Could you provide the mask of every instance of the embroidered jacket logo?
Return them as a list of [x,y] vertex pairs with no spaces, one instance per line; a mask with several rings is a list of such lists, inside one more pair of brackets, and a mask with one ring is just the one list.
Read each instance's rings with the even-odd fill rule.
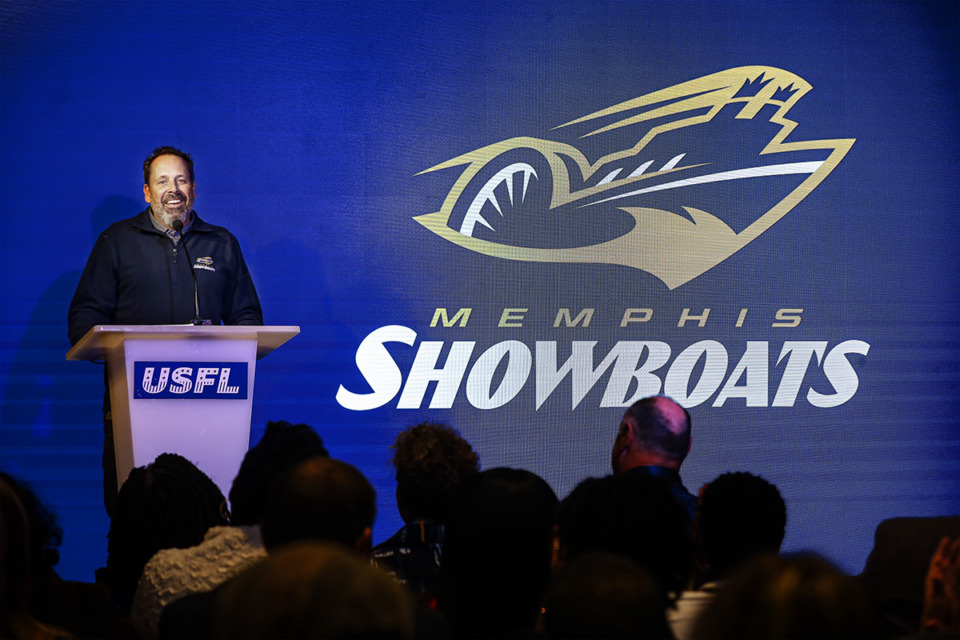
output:
[[211,271],[216,271],[215,267],[213,267],[213,259],[210,257],[199,257],[195,259],[194,269],[199,269]]
[[526,137],[508,139],[459,156],[427,169],[421,173],[464,167],[438,211],[415,217],[420,224],[447,240],[481,254],[522,261],[617,264],[650,272],[672,289],[690,281],[745,247],[787,214],[829,175],[853,145],[854,139],[787,141],[797,124],[785,116],[812,86],[795,74],[771,67],[751,66],[723,71],[623,102],[555,127],[554,140]]

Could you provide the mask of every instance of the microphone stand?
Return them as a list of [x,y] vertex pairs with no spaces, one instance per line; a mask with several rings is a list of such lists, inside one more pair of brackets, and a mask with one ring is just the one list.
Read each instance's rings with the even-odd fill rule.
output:
[[180,239],[188,264],[194,285],[194,297],[195,315],[190,324],[197,326],[207,326],[212,324],[211,320],[201,318],[199,306],[199,287],[197,277],[188,251],[184,233],[183,232],[183,222],[179,218],[173,221],[172,227],[180,234]]

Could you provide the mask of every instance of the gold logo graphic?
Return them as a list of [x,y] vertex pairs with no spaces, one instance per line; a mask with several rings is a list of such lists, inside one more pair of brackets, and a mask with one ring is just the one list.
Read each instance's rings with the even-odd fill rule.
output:
[[[418,173],[464,167],[438,211],[415,217],[420,224],[443,238],[475,252],[506,259],[538,262],[616,264],[649,272],[673,289],[708,271],[753,241],[788,213],[824,180],[852,147],[854,139],[786,141],[797,124],[785,116],[812,87],[798,75],[767,66],[749,66],[727,70],[657,91],[595,112],[556,127],[557,140],[523,137],[509,139],[466,153]],[[574,137],[577,147],[562,140]]]

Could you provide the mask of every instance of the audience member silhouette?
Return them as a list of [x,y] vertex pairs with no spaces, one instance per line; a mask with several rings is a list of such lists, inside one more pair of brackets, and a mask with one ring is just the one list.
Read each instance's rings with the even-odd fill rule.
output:
[[778,554],[786,532],[787,513],[786,505],[777,487],[759,476],[746,472],[732,472],[721,475],[704,487],[700,500],[695,539],[695,544],[704,572],[703,580],[722,580],[757,555],[763,553]]
[[654,477],[664,484],[688,515],[688,528],[692,523],[696,511],[697,499],[682,484],[679,471],[691,447],[691,418],[686,409],[665,396],[654,396],[639,400],[627,409],[623,416],[611,454],[611,463],[614,474],[641,474]]
[[298,463],[315,456],[329,456],[320,436],[308,425],[278,421],[268,423],[260,441],[246,453],[230,491],[231,513],[230,526],[212,527],[199,545],[183,549],[163,549],[153,556],[145,567],[133,601],[131,620],[142,638],[152,638],[158,636],[160,615],[165,606],[187,595],[210,590],[266,556],[259,527],[265,507],[267,492],[278,477]]
[[546,596],[541,627],[546,638],[669,638],[671,634],[664,612],[661,588],[649,573],[624,556],[595,551],[583,554],[557,570]]
[[148,466],[134,468],[119,491],[108,535],[108,554],[106,567],[97,571],[97,580],[107,587],[116,603],[129,613],[138,582],[149,559],[161,549],[190,547],[199,544],[211,527],[226,524],[226,501],[214,482],[192,463],[180,455],[164,453]]
[[120,608],[112,602],[107,591],[101,585],[63,580],[54,569],[59,559],[58,547],[62,540],[63,532],[57,523],[56,515],[47,509],[29,486],[5,472],[0,472],[0,481],[15,494],[26,518],[27,532],[27,552],[24,558],[12,561],[11,567],[16,568],[18,563],[25,562],[29,567],[29,580],[21,587],[28,587],[27,609],[37,621],[64,631],[77,638],[132,638],[137,636]]
[[557,527],[560,563],[568,562],[590,551],[603,551],[628,557],[651,574],[660,587],[663,608],[687,585],[691,572],[692,555],[691,544],[687,531],[687,515],[665,486],[654,477],[641,474],[625,474],[582,481],[561,504],[558,512]]
[[[310,540],[338,543],[368,561],[371,547],[371,536],[376,507],[376,495],[372,486],[359,470],[347,463],[322,456],[316,456],[300,463],[279,477],[268,492],[261,525],[263,542],[269,555],[289,543]],[[187,638],[210,637],[215,636],[214,613],[220,596],[230,584],[241,577],[243,573],[210,591],[190,595],[168,605],[161,615],[159,629],[161,638]]]
[[756,557],[721,588],[696,622],[691,637],[710,639],[745,638],[793,639],[828,638],[874,638],[876,634],[869,606],[865,596],[855,581],[841,573],[833,564],[815,554],[799,554],[781,557],[768,555]]
[[397,507],[405,525],[385,541],[374,547],[372,557],[374,563],[392,575],[415,595],[428,602],[435,595],[439,575],[445,523],[448,513],[464,482],[478,474],[478,457],[468,442],[449,426],[431,423],[421,423],[400,433],[392,447],[395,453],[392,461],[396,469],[396,495]]
[[66,632],[41,622],[35,618],[30,609],[30,589],[32,582],[30,527],[26,511],[6,477],[0,479],[0,638],[44,639],[67,638],[72,636]]
[[702,489],[693,535],[697,574],[695,580],[696,588],[684,591],[668,615],[674,635],[680,640],[688,639],[697,618],[726,579],[756,556],[764,553],[778,554],[784,538],[787,516],[785,503],[777,487],[758,476],[744,472],[722,474]]
[[878,624],[878,633],[887,638],[915,635],[919,632],[924,600],[924,583],[932,557],[944,536],[960,536],[960,515],[939,517],[903,517],[884,520],[876,528],[874,546],[858,579],[873,607]]
[[465,486],[462,496],[452,508],[448,519],[442,560],[441,585],[438,601],[440,611],[446,616],[454,637],[504,637],[532,633],[549,577],[552,533],[557,499],[552,489],[543,479],[529,471],[505,468],[495,468],[480,473]]
[[932,557],[925,581],[925,594],[923,612],[921,617],[920,632],[926,637],[934,637],[955,638],[960,637],[960,538],[944,537]]
[[263,516],[268,494],[276,480],[285,473],[307,459],[315,457],[330,457],[322,439],[312,426],[304,424],[291,424],[285,421],[267,422],[265,431],[259,442],[247,452],[230,490],[231,524],[235,526],[259,526]]
[[[786,506],[776,486],[748,472],[724,473],[702,489],[691,542],[678,477],[648,472],[652,462],[636,465],[642,413],[628,412],[612,454],[616,475],[582,481],[560,505],[546,481],[531,472],[503,467],[477,473],[477,455],[449,426],[424,423],[403,431],[394,444],[398,507],[407,524],[382,546],[382,561],[410,590],[370,563],[376,491],[354,466],[329,458],[320,438],[309,426],[269,422],[263,438],[246,456],[231,491],[236,517],[226,526],[226,502],[214,483],[181,455],[163,454],[150,465],[133,469],[119,493],[109,536],[107,566],[97,571],[98,586],[62,581],[54,570],[63,531],[28,486],[0,471],[0,632],[4,638],[137,637],[124,615],[146,562],[157,570],[141,581],[141,590],[160,612],[159,637],[517,637],[762,638],[956,637],[960,630],[960,517],[891,519],[878,526],[875,547],[861,575],[850,579],[824,558],[811,554],[777,556],[785,534]],[[637,404],[657,420],[686,425],[689,446],[689,416],[673,402],[659,396]],[[442,543],[436,604],[449,623],[412,600],[409,590],[428,594]],[[427,559],[405,564],[395,556],[421,554]],[[157,632],[156,617],[142,631],[148,638]],[[556,573],[550,582],[551,549],[556,553]],[[694,557],[698,570],[688,592]]]
[[262,527],[263,541],[269,551],[288,543],[301,540],[320,540],[338,542],[362,555],[370,557],[372,529],[376,513],[376,493],[366,477],[354,466],[342,461],[321,457],[314,457],[298,465],[278,479],[271,492],[265,509]]
[[226,585],[217,603],[214,627],[218,638],[258,639],[268,638],[412,638],[414,621],[411,597],[399,583],[342,544],[302,540],[288,543],[271,553],[269,557]]

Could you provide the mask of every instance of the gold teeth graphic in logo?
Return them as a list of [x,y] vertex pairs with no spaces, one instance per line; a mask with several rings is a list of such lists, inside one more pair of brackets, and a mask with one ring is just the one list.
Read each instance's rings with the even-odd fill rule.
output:
[[772,67],[754,66],[726,70],[630,100],[555,127],[557,140],[523,137],[505,140],[459,156],[420,173],[464,167],[438,211],[415,217],[420,224],[447,240],[481,254],[522,261],[615,264],[639,269],[654,275],[673,289],[706,272],[757,238],[802,201],[833,170],[853,145],[854,139],[785,141],[797,124],[785,116],[812,87],[797,75]]

